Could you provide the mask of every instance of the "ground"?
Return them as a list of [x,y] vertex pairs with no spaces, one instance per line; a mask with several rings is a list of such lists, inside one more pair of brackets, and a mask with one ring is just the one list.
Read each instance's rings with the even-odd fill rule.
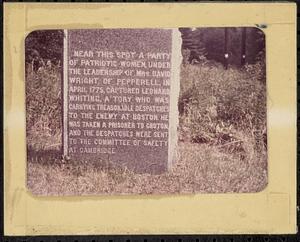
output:
[[222,193],[245,192],[257,192],[263,190],[267,184],[267,167],[266,159],[250,156],[242,157],[231,154],[222,153],[217,147],[213,147],[205,144],[197,144],[180,142],[178,148],[179,154],[178,161],[170,171],[164,174],[159,175],[141,174],[135,174],[125,168],[119,167],[109,164],[83,163],[79,164],[75,162],[63,163],[60,158],[61,151],[55,150],[41,154],[32,155],[31,159],[28,163],[28,176],[27,185],[29,190],[36,195],[78,195],[111,194],[159,194],[194,193]]

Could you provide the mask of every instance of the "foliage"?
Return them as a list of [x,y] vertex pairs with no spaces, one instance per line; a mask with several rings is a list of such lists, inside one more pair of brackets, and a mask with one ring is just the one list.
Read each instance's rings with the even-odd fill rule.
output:
[[37,73],[33,71],[31,65],[27,65],[26,88],[26,119],[27,140],[30,146],[42,146],[48,143],[53,145],[52,139],[57,136],[59,137],[61,133],[62,121],[62,108],[61,85],[61,68],[54,66],[50,68],[41,68]]
[[[183,43],[182,47],[184,50],[188,50],[195,53],[199,56],[205,56],[207,59],[221,63],[223,63],[224,59],[225,32],[225,28],[195,28],[192,32],[192,28],[180,28],[182,35]],[[247,35],[246,40],[246,61],[248,64],[252,64],[256,63],[257,59],[265,50],[265,40],[264,33],[260,29],[256,28],[246,28]],[[230,65],[239,66],[241,65],[242,45],[242,28],[232,27],[231,28],[227,28],[228,32],[228,43],[229,63]]]
[[55,61],[61,61],[62,59],[63,34],[63,30],[37,30],[39,31],[34,31],[32,32],[26,37],[25,42],[26,55],[25,55],[27,63],[32,61],[33,55],[39,55],[40,58],[45,59],[49,59]]
[[[240,70],[233,68],[226,70],[223,67],[217,66],[182,65],[181,72],[181,89],[179,101],[180,123],[181,140],[222,146],[228,143],[232,143],[237,151],[243,150],[242,145],[250,141],[254,144],[254,148],[259,152],[266,149],[266,89],[265,84],[260,79],[261,66],[257,64],[252,67],[256,74],[250,73],[248,69],[244,70]],[[232,146],[227,147],[232,149]]]
[[245,65],[245,68],[247,72],[248,73],[255,79],[260,81],[265,84],[266,82],[266,70],[265,57],[265,53],[264,51],[260,51],[257,56],[256,58],[256,62],[252,64],[249,64],[249,63]]
[[185,50],[189,50],[192,55],[193,58],[200,56],[206,56],[206,54],[207,54],[205,49],[203,40],[204,34],[204,30],[203,28],[193,29],[194,30],[187,28],[181,28],[179,29],[182,34],[182,49]]

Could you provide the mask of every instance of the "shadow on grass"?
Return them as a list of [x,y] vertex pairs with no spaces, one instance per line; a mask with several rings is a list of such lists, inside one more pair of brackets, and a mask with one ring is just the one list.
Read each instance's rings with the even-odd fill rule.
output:
[[108,173],[106,174],[113,173],[123,173],[127,168],[119,164],[112,163],[111,161],[101,159],[93,160],[63,160],[63,153],[61,149],[48,149],[44,150],[40,149],[40,150],[29,148],[27,150],[27,159],[28,163],[32,164],[36,164],[47,167],[51,166],[55,167],[59,167],[62,171],[64,170],[75,171],[76,174],[80,174],[88,170],[92,170],[96,172],[102,171]]
[[39,150],[33,149],[29,147],[27,149],[27,160],[31,162],[32,163],[37,163],[46,165],[47,164],[58,164],[62,163],[62,150],[60,149],[55,149]]

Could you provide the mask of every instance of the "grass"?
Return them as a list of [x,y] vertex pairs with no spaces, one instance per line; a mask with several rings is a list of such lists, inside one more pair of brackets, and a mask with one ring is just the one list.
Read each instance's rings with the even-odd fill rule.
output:
[[[126,168],[107,162],[93,162],[61,161],[61,142],[62,138],[61,111],[61,81],[59,69],[43,70],[37,73],[28,70],[26,79],[27,121],[27,149],[28,153],[27,172],[27,187],[35,195],[56,195],[139,194],[179,194],[202,193],[226,193],[259,192],[267,186],[267,165],[265,77],[259,65],[248,66],[244,69],[231,68],[225,71],[222,66],[209,63],[196,65],[183,65],[181,72],[181,86],[179,104],[180,118],[178,152],[179,156],[177,161],[170,171],[161,175],[137,174]],[[32,95],[33,91],[39,95]]]
[[[205,144],[200,145],[196,144],[179,142],[179,148],[180,158],[170,172],[160,175],[136,174],[125,168],[116,166],[112,164],[96,164],[88,163],[84,164],[62,163],[60,159],[60,150],[53,153],[46,153],[35,160],[33,155],[28,163],[28,177],[27,184],[32,193],[39,195],[77,195],[114,194],[166,194],[213,193],[256,192],[263,190],[267,183],[267,169],[265,156],[255,157],[247,157],[241,159],[233,154],[227,154],[220,151],[217,147],[213,147]],[[55,154],[51,158],[50,154]]]

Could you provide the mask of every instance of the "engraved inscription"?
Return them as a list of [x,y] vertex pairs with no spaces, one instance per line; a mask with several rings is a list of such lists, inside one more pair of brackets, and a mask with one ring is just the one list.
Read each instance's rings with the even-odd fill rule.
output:
[[171,62],[171,30],[119,30],[68,30],[68,70],[67,74],[68,78],[68,153],[70,157],[80,159],[107,159],[125,164],[137,170],[145,170],[141,167],[147,167],[147,163],[152,164],[161,172],[166,170],[168,157],[170,94]]

